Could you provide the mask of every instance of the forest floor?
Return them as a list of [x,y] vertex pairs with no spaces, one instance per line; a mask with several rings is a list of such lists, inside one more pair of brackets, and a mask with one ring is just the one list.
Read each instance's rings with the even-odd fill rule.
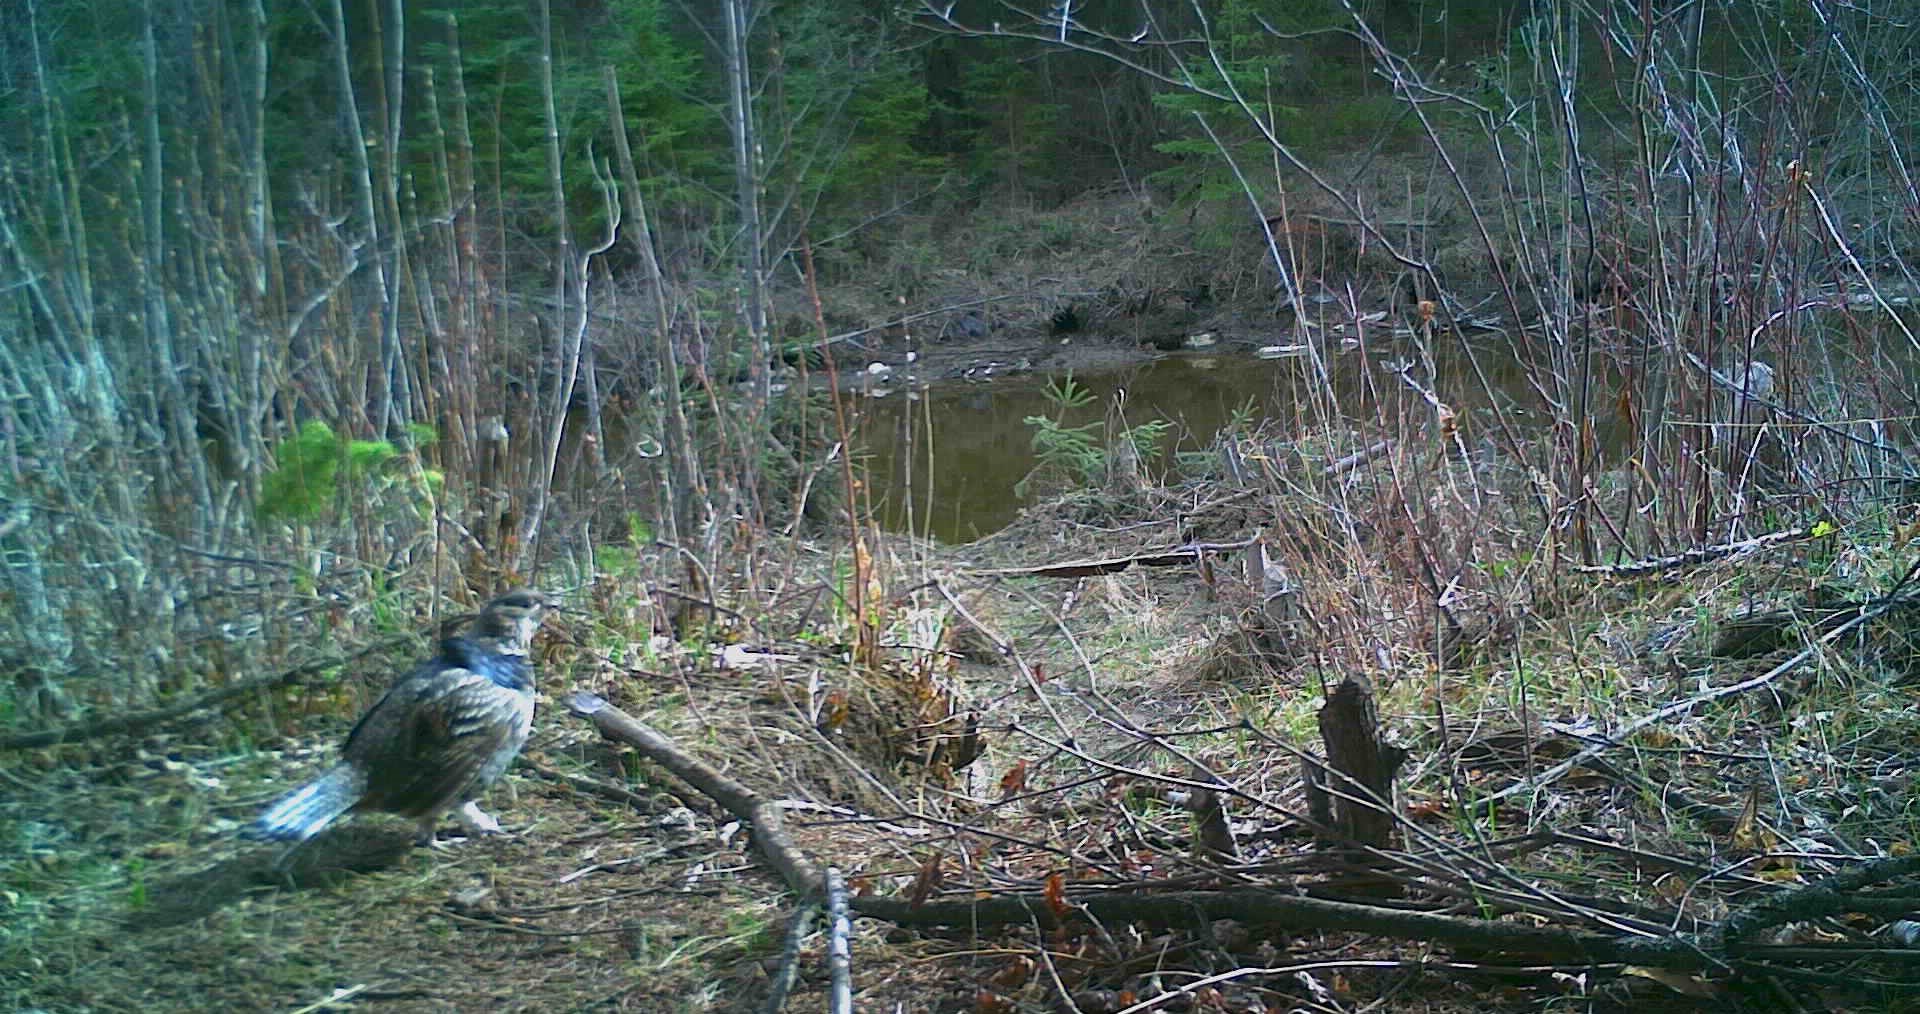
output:
[[[628,752],[612,749],[556,702],[579,688],[607,696],[769,796],[788,801],[793,833],[815,859],[847,869],[867,891],[896,894],[951,837],[910,812],[960,820],[997,797],[999,780],[1029,751],[998,742],[966,770],[930,772],[904,756],[883,711],[952,700],[1002,727],[1056,709],[1022,688],[1019,670],[977,649],[938,673],[919,670],[908,642],[878,687],[833,651],[834,569],[848,566],[845,546],[803,548],[786,581],[813,588],[803,606],[708,641],[649,643],[651,607],[638,588],[596,585],[587,614],[549,625],[541,717],[524,761],[487,803],[511,834],[417,850],[397,823],[365,817],[330,831],[277,866],[278,850],[239,841],[237,830],[269,800],[329,763],[349,720],[414,656],[404,650],[331,678],[314,703],[281,693],[252,702],[288,735],[238,750],[221,716],[207,714],[134,741],[112,738],[0,758],[0,830],[20,847],[0,860],[0,1008],[47,1011],[588,1010],[753,1010],[765,993],[795,899],[755,858],[733,818]],[[875,330],[835,346],[843,373],[864,374],[873,362],[920,381],[1117,368],[1202,341],[1236,356],[1274,340],[1270,295],[1219,291],[1260,273],[1187,253],[1148,256],[1156,228],[1129,197],[1110,195],[1018,219],[1021,228],[985,239],[986,221],[952,243],[1023,250],[1021,257],[915,281],[916,305],[956,308],[885,327],[895,304],[858,285],[824,294],[845,322],[874,322]],[[965,547],[886,540],[890,588],[946,579],[1047,674],[1047,694],[1083,694],[1096,667],[1055,633],[1044,650],[1020,642],[1060,604],[967,573],[1173,543],[1178,538],[1159,499],[1121,536],[1066,507]],[[1206,643],[1232,628],[1231,612],[1194,573],[1151,571],[1070,605],[1080,641],[1126,655],[1128,695],[1168,707],[1155,721],[1232,722],[1229,699],[1245,693],[1203,673]],[[1033,947],[1032,930],[922,936],[862,919],[854,943],[861,1010],[972,1011],[996,990],[1037,1003],[1039,980],[1007,985]],[[1104,983],[1085,954],[1057,974],[1081,983],[1081,1010],[1118,1009],[1124,974]],[[923,647],[966,627],[934,605],[895,612]],[[1125,962],[1181,966],[1186,942],[1146,935]],[[815,936],[790,1010],[820,1006],[823,964]],[[720,665],[726,641],[776,653],[775,668],[739,670]],[[1004,827],[1047,841],[1048,809],[1015,807]],[[1349,952],[1356,940],[1327,934],[1290,944],[1295,956]],[[1000,875],[1045,875],[1044,851],[1008,859]],[[583,776],[640,794],[640,808],[577,786]],[[851,718],[822,733],[820,715],[852,696]],[[1485,1010],[1486,996],[1470,988],[1440,1005]],[[962,334],[961,319],[975,304],[986,333]],[[1071,307],[1080,319],[1064,329],[1054,315]],[[983,859],[954,849],[949,865]]]
[[[1207,568],[1140,566],[1066,578],[1009,573],[1052,562],[1120,557],[1252,532],[1262,515],[1239,489],[1191,486],[1038,507],[1011,528],[965,547],[873,540],[868,578],[884,628],[881,662],[854,664],[841,607],[855,554],[844,545],[799,543],[755,570],[774,611],[677,641],[648,635],[653,607],[635,581],[597,580],[539,642],[543,706],[526,757],[487,802],[510,833],[416,849],[397,820],[356,818],[276,865],[278,850],[239,841],[235,831],[270,799],[327,764],[346,721],[418,648],[338,679],[348,698],[266,750],[209,747],[205,721],[130,741],[106,739],[20,754],[1,767],[0,825],[25,847],[0,859],[0,1005],[23,1011],[753,1011],[763,1003],[797,899],[755,854],[739,821],[630,750],[608,744],[560,703],[576,689],[600,694],[782,806],[799,847],[873,896],[952,900],[1039,889],[1057,874],[1068,887],[1293,883],[1311,866],[1312,838],[1284,815],[1301,804],[1294,748],[1314,748],[1314,714],[1343,665],[1311,649],[1273,655],[1248,647],[1254,600],[1231,553]],[[918,930],[861,918],[852,942],[856,1010],[916,1012],[1191,1010],[1695,1010],[1727,999],[1710,981],[1611,966],[1597,974],[1491,966],[1433,943],[1233,922]],[[1733,604],[1806,589],[1813,572],[1866,571],[1870,550],[1811,543],[1757,560],[1699,568],[1643,584],[1578,579],[1537,600],[1508,647],[1444,667],[1415,643],[1396,643],[1377,687],[1387,738],[1413,748],[1402,811],[1427,835],[1458,838],[1449,792],[1504,785],[1569,752],[1595,713],[1641,714],[1709,679],[1718,686],[1765,670],[1798,639],[1714,657]],[[1740,814],[1750,788],[1804,797],[1811,777],[1857,831],[1866,818],[1884,847],[1910,840],[1896,800],[1831,795],[1886,780],[1889,739],[1836,741],[1814,756],[1799,718],[1812,708],[1910,725],[1903,628],[1875,632],[1887,669],[1838,688],[1834,660],[1681,720],[1528,801],[1519,797],[1479,834],[1573,829],[1674,863],[1663,873],[1630,859],[1549,849],[1514,859],[1542,882],[1654,904],[1680,901],[1672,872],[1746,855],[1686,903],[1690,918],[1724,913],[1727,900],[1793,877],[1793,860],[1755,860],[1754,838],[1831,849],[1813,821],[1762,833]],[[1230,869],[1196,859],[1190,815],[1150,782],[1190,775],[1203,766],[1266,802],[1231,814],[1243,855]],[[824,935],[807,938],[790,1011],[824,1007]],[[979,715],[982,755],[938,754],[953,716]]]

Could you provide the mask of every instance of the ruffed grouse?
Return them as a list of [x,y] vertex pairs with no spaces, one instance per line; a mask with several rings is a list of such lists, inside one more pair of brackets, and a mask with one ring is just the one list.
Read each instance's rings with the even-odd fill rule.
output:
[[468,634],[443,640],[436,655],[399,680],[364,714],[346,738],[340,762],[323,775],[273,804],[248,828],[251,837],[304,842],[344,813],[364,811],[392,813],[417,820],[419,841],[430,842],[440,818],[452,810],[471,834],[499,832],[500,824],[479,808],[474,799],[503,773],[527,741],[534,710],[533,672],[527,657],[529,643],[552,603],[537,591],[514,590],[487,603]]

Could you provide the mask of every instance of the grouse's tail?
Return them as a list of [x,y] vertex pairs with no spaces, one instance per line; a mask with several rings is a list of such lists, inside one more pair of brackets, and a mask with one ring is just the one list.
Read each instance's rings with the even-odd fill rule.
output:
[[266,810],[245,832],[247,838],[303,841],[313,836],[356,804],[364,793],[365,776],[350,764],[339,764],[317,779],[282,798]]

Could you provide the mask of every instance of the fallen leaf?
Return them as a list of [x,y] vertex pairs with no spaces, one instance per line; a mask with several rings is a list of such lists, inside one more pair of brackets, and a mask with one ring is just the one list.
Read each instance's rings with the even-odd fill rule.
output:
[[1028,767],[1025,759],[1020,759],[1005,773],[1000,782],[1001,797],[1003,801],[1023,791],[1026,785]]
[[1070,910],[1064,891],[1064,879],[1061,873],[1055,872],[1048,877],[1043,888],[1043,897],[1057,919],[1064,921]]
[[1008,989],[1018,989],[1030,979],[1035,967],[1034,960],[1023,955],[1015,955],[1007,965],[989,977],[988,982],[997,987]]
[[933,893],[941,887],[944,881],[941,855],[935,854],[928,859],[919,870],[909,896],[910,908],[916,909],[922,906]]
[[1015,1009],[1013,1001],[1006,997],[991,991],[983,990],[976,994],[973,1010],[977,1014],[1011,1014]]
[[1659,983],[1680,994],[1698,998],[1716,997],[1718,990],[1714,984],[1695,976],[1667,969],[1641,966],[1625,966],[1621,974],[1638,976]]

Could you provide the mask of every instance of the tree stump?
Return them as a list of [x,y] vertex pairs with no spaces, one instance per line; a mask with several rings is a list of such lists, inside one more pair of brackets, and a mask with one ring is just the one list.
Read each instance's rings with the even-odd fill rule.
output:
[[1320,786],[1330,798],[1331,829],[1344,844],[1387,848],[1397,847],[1396,825],[1393,816],[1393,780],[1407,753],[1402,749],[1379,741],[1377,714],[1370,687],[1363,678],[1345,679],[1328,697],[1317,718],[1331,772],[1321,773]]

